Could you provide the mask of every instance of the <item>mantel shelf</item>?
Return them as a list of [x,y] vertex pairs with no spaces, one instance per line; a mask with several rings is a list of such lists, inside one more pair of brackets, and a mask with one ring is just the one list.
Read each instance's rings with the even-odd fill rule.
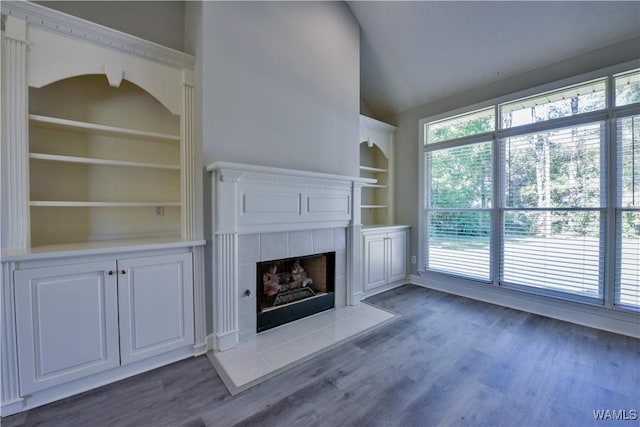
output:
[[81,201],[31,201],[29,206],[36,207],[160,207],[182,206],[180,202],[155,201],[156,202],[103,202]]
[[362,171],[373,172],[378,172],[385,173],[389,171],[386,169],[373,167],[367,166],[360,166],[360,170]]
[[30,153],[29,155],[30,159],[37,160],[64,163],[70,163],[92,165],[117,166],[159,169],[176,170],[180,170],[180,166],[176,165],[127,161],[111,160],[95,158],[69,156],[38,153]]
[[388,207],[387,205],[361,205],[361,208],[364,209],[384,209]]
[[151,132],[99,124],[71,120],[54,117],[30,114],[28,119],[32,125],[44,128],[56,130],[65,130],[86,133],[120,137],[125,137],[142,140],[153,140],[163,142],[180,142],[180,136],[175,135]]

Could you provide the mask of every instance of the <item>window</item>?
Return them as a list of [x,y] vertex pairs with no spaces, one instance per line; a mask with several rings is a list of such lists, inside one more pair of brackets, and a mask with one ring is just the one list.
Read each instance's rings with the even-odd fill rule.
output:
[[520,98],[468,113],[424,123],[424,189],[425,271],[448,274],[520,290],[627,309],[640,309],[640,70],[634,70]]
[[435,122],[428,124],[426,133],[427,137],[426,143],[429,144],[459,138],[480,134],[494,130],[495,118],[495,112],[494,108],[490,108]]
[[615,106],[624,106],[640,102],[640,71],[635,71],[619,75],[615,79]]
[[605,95],[606,89],[605,80],[601,79],[591,82],[527,98],[504,104],[500,106],[501,118],[501,125],[503,129],[571,116],[593,111],[605,109]]

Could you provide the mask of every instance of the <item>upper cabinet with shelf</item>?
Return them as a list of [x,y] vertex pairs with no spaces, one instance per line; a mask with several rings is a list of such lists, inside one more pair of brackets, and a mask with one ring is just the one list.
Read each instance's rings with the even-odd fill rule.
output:
[[194,137],[193,106],[193,57],[183,53],[27,2],[12,2],[1,7],[6,29],[3,33],[3,86],[13,88],[3,99],[3,168],[7,178],[2,185],[2,197],[7,206],[2,212],[2,248],[15,249],[109,240],[158,238],[192,239],[202,232],[195,226],[201,221],[197,198],[201,177],[197,168],[200,156]]
[[384,225],[393,224],[394,219],[393,198],[393,142],[395,127],[365,116],[360,116],[360,175],[363,177],[376,179],[376,184],[365,184],[362,189],[361,206],[362,224],[367,225]]

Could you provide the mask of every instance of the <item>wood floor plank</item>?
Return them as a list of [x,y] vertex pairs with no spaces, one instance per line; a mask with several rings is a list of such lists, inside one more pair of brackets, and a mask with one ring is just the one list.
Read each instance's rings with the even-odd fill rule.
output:
[[235,396],[230,395],[206,357],[193,358],[1,420],[3,427],[26,426],[182,426],[186,427],[267,426],[381,426],[594,426],[623,425],[594,420],[593,409],[640,410],[640,340],[593,329],[415,286],[408,285],[369,298],[368,302],[402,315],[399,319],[333,349]]

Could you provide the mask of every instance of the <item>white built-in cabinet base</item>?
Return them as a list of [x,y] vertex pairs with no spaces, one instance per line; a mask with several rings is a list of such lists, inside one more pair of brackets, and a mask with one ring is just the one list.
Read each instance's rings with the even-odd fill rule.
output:
[[4,91],[0,101],[2,115],[0,245],[0,415],[5,416],[38,406],[206,351],[201,149],[195,126],[195,57],[29,2],[2,2],[1,77]]
[[15,337],[18,373],[12,380],[18,383],[19,399],[14,405],[3,405],[2,416],[37,406],[187,357],[202,353],[195,344],[194,321],[193,245],[200,245],[205,242],[183,242],[181,247],[176,242],[165,249],[140,250],[134,246],[120,252],[112,252],[113,248],[78,251],[77,256],[60,256],[60,252],[50,258],[41,253],[13,257],[11,263],[13,283],[8,283],[14,294]]
[[365,297],[381,292],[406,283],[407,277],[407,250],[409,225],[392,225],[390,226],[367,226],[362,228],[362,274]]

